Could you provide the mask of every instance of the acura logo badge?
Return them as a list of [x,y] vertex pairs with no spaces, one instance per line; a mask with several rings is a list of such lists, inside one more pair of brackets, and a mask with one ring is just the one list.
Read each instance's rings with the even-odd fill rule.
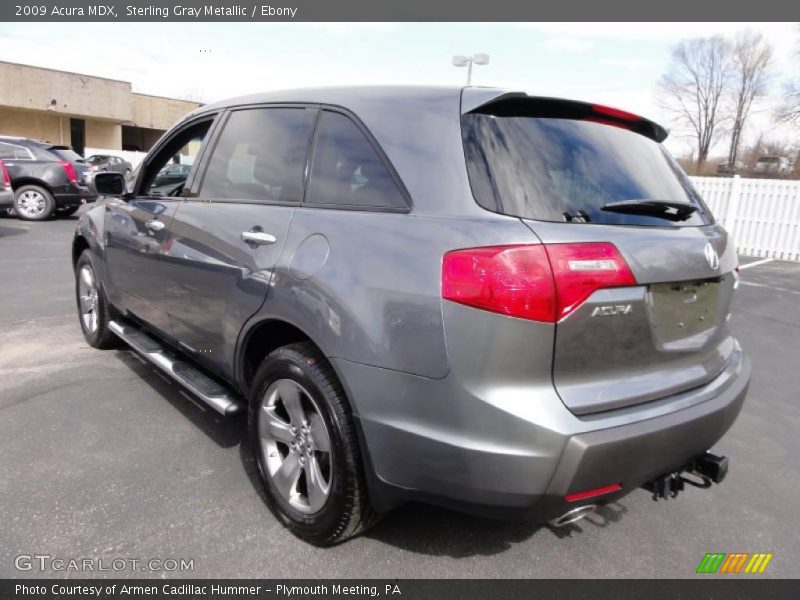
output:
[[710,243],[706,243],[704,250],[705,257],[710,268],[714,270],[719,270],[719,257],[717,253],[713,247]]

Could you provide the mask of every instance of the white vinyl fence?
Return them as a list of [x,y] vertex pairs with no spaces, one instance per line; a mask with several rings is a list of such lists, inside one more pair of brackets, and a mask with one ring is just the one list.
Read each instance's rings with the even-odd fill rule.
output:
[[717,219],[733,237],[738,252],[742,255],[800,261],[800,180],[727,178],[721,177],[691,177],[692,182]]

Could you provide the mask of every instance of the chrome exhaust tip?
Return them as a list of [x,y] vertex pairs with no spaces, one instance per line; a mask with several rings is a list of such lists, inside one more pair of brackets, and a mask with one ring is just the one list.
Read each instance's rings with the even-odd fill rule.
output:
[[598,507],[595,503],[574,508],[568,511],[559,517],[550,521],[549,524],[554,527],[561,527],[578,521],[586,517],[595,512]]

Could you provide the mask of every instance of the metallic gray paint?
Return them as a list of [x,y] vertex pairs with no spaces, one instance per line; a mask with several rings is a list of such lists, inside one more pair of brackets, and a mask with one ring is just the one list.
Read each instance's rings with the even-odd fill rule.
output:
[[[750,365],[724,324],[736,254],[722,227],[656,228],[529,222],[484,211],[471,196],[461,139],[459,115],[505,92],[495,89],[429,88],[340,88],[255,95],[201,108],[184,120],[242,105],[280,103],[326,104],[342,107],[363,122],[392,163],[414,203],[410,214],[226,202],[203,202],[192,183],[205,166],[207,152],[201,152],[188,184],[189,198],[164,200],[170,222],[162,234],[146,232],[147,203],[107,199],[84,214],[78,225],[76,242],[89,245],[111,303],[121,312],[136,311],[173,343],[191,347],[191,357],[248,395],[242,360],[249,333],[265,321],[278,320],[295,326],[316,343],[331,362],[344,387],[359,425],[373,499],[441,498],[467,504],[546,512],[559,507],[559,495],[621,480],[627,492],[652,471],[675,467],[716,442],[737,415],[750,377]],[[670,349],[653,329],[646,286],[599,291],[584,306],[557,325],[520,320],[440,300],[441,258],[448,250],[488,245],[572,242],[609,240],[617,245],[640,285],[725,277],[721,304],[715,308],[713,332],[688,351]],[[631,304],[631,314],[590,318],[592,305]],[[256,227],[276,237],[276,244],[255,246],[241,240],[241,233]],[[712,272],[703,253],[707,241],[720,255],[720,270]]]

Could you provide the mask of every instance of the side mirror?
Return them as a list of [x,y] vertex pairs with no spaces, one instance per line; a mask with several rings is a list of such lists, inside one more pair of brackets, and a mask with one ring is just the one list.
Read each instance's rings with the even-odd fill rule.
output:
[[115,172],[96,172],[92,179],[90,185],[98,195],[105,196],[124,196],[127,192],[126,180],[122,174]]

